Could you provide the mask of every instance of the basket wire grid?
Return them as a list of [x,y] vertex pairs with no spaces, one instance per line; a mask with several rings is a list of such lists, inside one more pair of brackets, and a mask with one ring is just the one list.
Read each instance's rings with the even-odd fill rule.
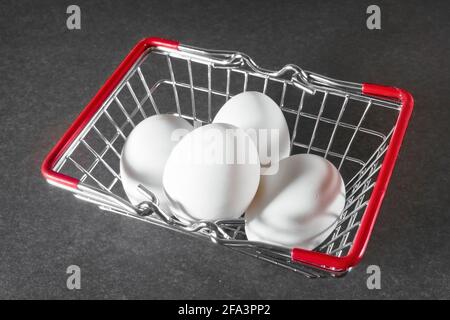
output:
[[291,154],[310,153],[319,155],[331,161],[341,173],[346,185],[346,200],[345,207],[333,232],[315,251],[331,256],[342,257],[349,253],[375,185],[401,109],[399,102],[366,95],[360,92],[360,85],[330,79],[289,65],[276,72],[260,68],[245,54],[221,51],[209,51],[188,47],[176,50],[162,46],[152,46],[143,52],[89,120],[60,155],[53,167],[54,171],[80,181],[76,190],[69,188],[78,198],[95,203],[102,209],[122,214],[193,235],[207,238],[242,252],[293,270],[310,277],[345,274],[348,270],[333,269],[294,261],[288,249],[246,240],[243,219],[209,222],[203,221],[187,226],[159,210],[157,199],[143,186],[140,191],[148,195],[149,200],[136,208],[129,202],[122,188],[119,166],[122,147],[131,130],[142,120],[154,114],[166,113],[175,114],[188,120],[196,127],[210,123],[221,106],[234,95],[246,91],[261,91],[278,103],[287,121],[291,137]]

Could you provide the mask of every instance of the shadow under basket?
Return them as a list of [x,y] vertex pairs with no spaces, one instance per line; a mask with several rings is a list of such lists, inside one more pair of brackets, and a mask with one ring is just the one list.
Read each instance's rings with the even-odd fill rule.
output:
[[[388,184],[413,107],[413,99],[407,91],[397,88],[372,84],[361,84],[337,80],[309,72],[290,64],[277,71],[267,70],[256,65],[251,58],[240,52],[208,50],[186,46],[174,41],[157,38],[146,38],[135,46],[47,156],[42,165],[42,173],[49,183],[73,192],[77,198],[94,203],[102,209],[121,214],[208,240],[311,277],[340,276],[345,274],[360,261],[364,253]],[[246,240],[243,219],[202,222],[187,225],[162,213],[153,195],[148,193],[149,201],[134,207],[128,200],[123,190],[119,169],[121,150],[128,135],[139,122],[152,115],[163,113],[175,114],[198,126],[210,123],[222,105],[233,96],[244,91],[258,91],[267,94],[279,105],[287,121],[291,137],[291,154],[311,153],[324,157],[338,167],[346,186],[346,205],[333,232],[319,247],[311,251],[295,248],[290,249]]]

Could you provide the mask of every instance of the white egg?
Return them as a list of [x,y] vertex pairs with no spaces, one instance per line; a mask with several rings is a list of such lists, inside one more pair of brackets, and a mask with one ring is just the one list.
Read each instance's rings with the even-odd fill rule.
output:
[[190,221],[197,220],[233,219],[241,216],[247,208],[254,196],[258,187],[260,176],[260,164],[256,147],[250,136],[243,130],[228,124],[217,124],[213,123],[196,129],[185,136],[173,150],[168,160],[164,171],[163,180],[164,190],[169,201],[172,213],[181,219]]
[[213,123],[227,123],[246,130],[252,137],[258,148],[261,164],[264,168],[268,168],[271,164],[276,163],[280,160],[289,156],[290,152],[290,136],[288,127],[284,116],[279,106],[269,97],[262,93],[254,91],[248,91],[239,94],[233,97],[224,104],[215,117]]
[[294,247],[312,250],[322,243],[332,232],[345,205],[345,186],[339,171],[327,160],[319,156],[308,154],[299,154],[280,160],[278,172],[273,175],[262,175],[258,190],[245,215],[246,224],[245,228],[248,239],[252,241],[261,241],[290,248]]
[[155,194],[158,198],[163,209],[167,210],[165,195],[162,186],[162,177],[165,164],[173,148],[181,138],[193,129],[190,123],[180,117],[173,115],[166,114],[164,115],[154,115],[140,122],[130,133],[123,147],[121,156],[120,167],[120,173],[124,190],[132,204],[135,205],[148,200],[137,188],[139,184],[143,185]]

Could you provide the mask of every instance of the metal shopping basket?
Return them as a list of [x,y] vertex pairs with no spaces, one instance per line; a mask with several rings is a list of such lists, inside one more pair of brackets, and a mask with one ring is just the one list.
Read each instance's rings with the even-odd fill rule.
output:
[[[203,238],[290,269],[310,277],[342,276],[359,262],[365,250],[389,181],[413,107],[413,97],[406,91],[398,88],[369,84],[360,84],[336,80],[303,70],[290,63],[277,72],[261,68],[248,56],[239,52],[205,50],[183,45],[176,42],[158,38],[146,38],[136,45],[74,122],[45,159],[42,166],[42,173],[49,183],[73,192],[77,198],[97,204],[100,208]],[[314,153],[328,159],[338,168],[345,181],[347,193],[345,206],[333,234],[313,251],[296,248],[289,249],[246,240],[243,219],[213,221],[201,221],[187,225],[161,211],[154,195],[144,187],[140,187],[149,200],[135,207],[128,200],[122,188],[119,167],[121,150],[127,136],[136,124],[150,115],[161,113],[172,113],[189,120],[196,126],[209,123],[223,104],[234,95],[247,90],[264,92],[278,103],[286,118],[290,130],[292,153]]]

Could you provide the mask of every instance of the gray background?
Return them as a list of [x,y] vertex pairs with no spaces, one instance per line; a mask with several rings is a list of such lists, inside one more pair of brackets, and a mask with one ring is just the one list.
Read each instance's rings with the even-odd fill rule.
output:
[[[449,5],[444,1],[375,1],[382,8],[382,31],[368,31],[365,26],[367,1],[194,1],[78,1],[2,1],[0,5],[0,171],[0,298],[205,298],[302,299],[307,298],[450,298],[448,166],[449,76]],[[391,183],[366,254],[361,264],[344,279],[310,280],[288,271],[206,242],[198,241],[174,232],[101,211],[91,205],[78,201],[65,192],[47,185],[38,172],[42,159],[139,38],[151,35],[175,39],[184,43],[209,48],[240,50],[249,54],[262,66],[278,68],[288,62],[296,63],[309,70],[346,80],[397,85],[411,90],[417,102]],[[82,9],[82,30],[69,32],[66,27],[66,7],[74,2]],[[82,290],[67,291],[65,269],[73,263],[82,268]],[[366,267],[372,264],[380,265],[382,272],[382,290],[369,291],[366,287]]]

